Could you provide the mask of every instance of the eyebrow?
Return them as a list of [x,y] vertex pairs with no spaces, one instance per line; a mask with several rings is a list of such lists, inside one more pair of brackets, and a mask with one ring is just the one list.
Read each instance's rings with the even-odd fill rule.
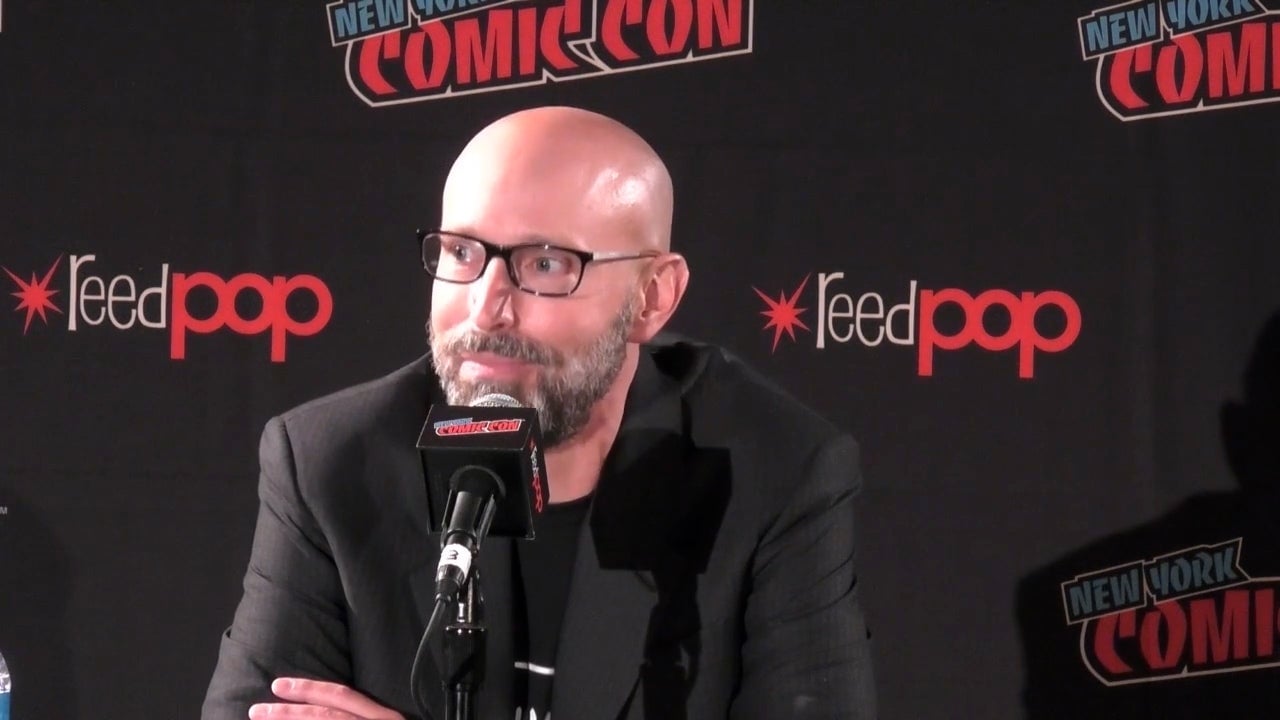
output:
[[453,232],[485,240],[504,247],[508,247],[520,245],[549,245],[583,251],[583,248],[579,248],[567,241],[535,233],[521,236],[513,242],[507,243],[499,242],[477,232],[470,226],[464,226],[457,228],[441,228],[446,231]]

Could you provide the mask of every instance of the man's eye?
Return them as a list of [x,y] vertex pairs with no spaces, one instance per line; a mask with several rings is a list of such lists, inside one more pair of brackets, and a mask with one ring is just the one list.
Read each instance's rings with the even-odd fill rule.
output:
[[532,272],[543,275],[563,275],[571,272],[572,266],[570,260],[561,253],[545,252],[528,257],[524,263],[526,269]]

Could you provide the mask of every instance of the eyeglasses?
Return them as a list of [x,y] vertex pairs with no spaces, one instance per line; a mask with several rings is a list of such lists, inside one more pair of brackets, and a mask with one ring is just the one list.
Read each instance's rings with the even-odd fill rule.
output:
[[434,278],[448,282],[466,284],[474,281],[483,275],[490,261],[496,257],[504,260],[511,282],[518,288],[533,295],[559,297],[571,295],[579,286],[586,267],[591,262],[601,263],[654,257],[662,254],[655,251],[636,253],[614,252],[590,252],[541,243],[531,243],[508,246],[502,246],[463,234],[438,230],[416,232],[420,244],[423,267]]

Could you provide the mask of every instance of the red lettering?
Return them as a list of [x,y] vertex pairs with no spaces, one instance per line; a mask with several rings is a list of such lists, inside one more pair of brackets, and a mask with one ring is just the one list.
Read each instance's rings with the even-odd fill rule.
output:
[[1274,646],[1276,627],[1276,610],[1274,589],[1268,588],[1255,592],[1254,598],[1255,632],[1255,641],[1258,655],[1262,657],[1269,657],[1274,650]]
[[[705,50],[720,47],[732,47],[743,43],[743,17],[742,0],[697,0],[698,20],[698,49]],[[718,43],[713,34],[713,26],[719,39]]]
[[501,78],[511,78],[513,70],[514,17],[511,10],[496,9],[488,13],[485,40],[480,40],[480,18],[471,17],[458,20],[454,27],[456,48],[457,79],[460,84],[485,83],[496,77]]
[[436,433],[441,436],[450,435],[477,434],[497,432],[511,432],[516,431],[521,427],[523,420],[519,419],[507,419],[505,420],[492,420],[476,421],[443,426],[436,428]]
[[[1157,62],[1156,75],[1156,86],[1165,102],[1171,104],[1188,102],[1193,99],[1201,79],[1204,63],[1203,52],[1196,38],[1190,35],[1183,35],[1174,38],[1172,43],[1161,48]],[[1182,81],[1179,85],[1176,74],[1176,63],[1180,57],[1182,62]]]
[[1134,669],[1122,659],[1116,649],[1116,642],[1119,637],[1130,638],[1136,634],[1136,610],[1129,610],[1121,613],[1104,616],[1097,620],[1093,646],[1094,654],[1100,665],[1112,675],[1118,676],[1131,673]]
[[534,74],[536,67],[538,42],[537,25],[537,8],[522,8],[518,12],[517,28],[518,38],[517,44],[519,55],[519,73],[523,76]]
[[1155,605],[1156,612],[1150,612],[1143,617],[1140,634],[1140,647],[1142,655],[1148,667],[1157,670],[1173,668],[1177,665],[1184,648],[1187,633],[1186,616],[1181,606],[1174,600]]
[[1086,624],[1083,647],[1087,650],[1086,661],[1095,674],[1107,681],[1127,679],[1135,675],[1154,677],[1175,675],[1188,676],[1217,672],[1223,667],[1265,666],[1275,662],[1277,619],[1276,594],[1277,578],[1267,578],[1267,586],[1226,590],[1211,595],[1163,602],[1147,608],[1100,617]]
[[566,33],[573,34],[581,30],[581,0],[569,0],[564,7],[559,7],[548,10],[541,30],[539,47],[548,64],[559,71],[568,71],[577,68],[578,64],[565,52],[564,39]]
[[[691,0],[654,0],[650,6],[646,25],[647,35],[651,46],[659,56],[684,53],[692,27],[694,14]],[[666,32],[668,9],[669,4],[674,12],[674,20],[670,34]]]
[[1249,590],[1231,590],[1225,592],[1222,598],[1222,610],[1219,614],[1217,598],[1211,597],[1192,600],[1189,604],[1189,611],[1191,635],[1191,659],[1194,664],[1219,663],[1247,658],[1249,646]]
[[[584,7],[586,0],[560,0],[542,3],[524,2],[427,22],[400,32],[373,36],[355,42],[348,55],[348,80],[357,94],[372,105],[401,101],[396,96],[422,100],[450,93],[468,91],[471,86],[545,80],[552,75],[585,77],[603,73],[616,64],[655,63],[667,58],[684,57],[693,50],[704,51],[697,59],[742,47],[750,42],[749,8],[743,0],[603,0]],[[581,53],[575,43],[589,43],[593,47]]]
[[[443,86],[450,62],[452,46],[452,41],[448,31],[440,21],[433,21],[420,26],[419,31],[409,34],[404,62],[407,77],[414,90],[424,90],[439,88]],[[428,74],[425,60],[424,45],[429,39],[431,48],[430,73]]]
[[1206,39],[1208,62],[1208,97],[1221,98],[1227,91],[1233,96],[1244,94],[1247,82],[1249,92],[1262,92],[1265,87],[1264,55],[1266,39],[1266,25],[1259,23],[1247,23],[1242,26],[1239,53],[1235,53],[1231,32],[1221,32],[1209,34]]
[[609,0],[604,10],[602,27],[603,35],[602,40],[604,47],[616,60],[623,61],[635,60],[640,56],[623,40],[623,25],[636,25],[642,22],[644,9],[642,0]]
[[1150,44],[1138,47],[1126,49],[1116,53],[1112,61],[1109,76],[1112,93],[1118,102],[1127,109],[1132,110],[1147,107],[1148,103],[1140,97],[1131,84],[1132,74],[1139,72],[1149,72],[1152,68],[1152,53]]
[[[305,274],[286,279],[278,275],[273,280],[274,291],[273,298],[276,321],[272,324],[271,350],[273,362],[283,362],[285,357],[285,345],[287,336],[308,337],[316,334],[325,327],[331,318],[333,309],[332,295],[326,285],[317,277]],[[297,290],[309,291],[317,300],[317,312],[310,320],[300,322],[288,314],[287,300]]]
[[1271,88],[1274,90],[1280,90],[1280,21],[1271,25],[1272,30],[1271,34],[1272,40],[1272,83]]
[[[1021,316],[1023,341],[1020,345],[1019,374],[1020,378],[1031,378],[1034,374],[1034,351],[1053,353],[1061,352],[1071,346],[1079,336],[1082,323],[1082,316],[1078,304],[1068,295],[1059,291],[1048,291],[1038,295],[1027,292],[1022,293]],[[1046,338],[1038,333],[1034,325],[1035,318],[1040,309],[1049,306],[1058,306],[1065,315],[1065,326],[1061,334],[1055,338]]]
[[[225,327],[241,335],[256,335],[271,329],[270,356],[272,362],[284,362],[286,355],[286,339],[290,334],[302,337],[313,335],[325,327],[332,316],[333,302],[331,292],[320,279],[310,275],[302,275],[287,279],[276,275],[270,283],[263,276],[252,274],[239,274],[228,282],[209,272],[199,272],[189,275],[177,273],[172,275],[173,287],[171,342],[171,359],[185,359],[186,333],[209,334]],[[189,290],[202,286],[212,291],[217,299],[216,309],[210,317],[203,319],[192,317],[187,305]],[[303,323],[288,315],[287,299],[298,290],[309,291],[317,301],[316,315]],[[256,291],[262,302],[262,309],[256,317],[246,318],[240,316],[235,305],[236,295],[245,290]]]
[[[1034,355],[1036,351],[1059,352],[1073,344],[1081,330],[1081,315],[1079,307],[1071,297],[1062,292],[1052,291],[1040,294],[1024,292],[1020,299],[1010,292],[1003,290],[989,290],[974,298],[960,289],[946,289],[938,291],[922,290],[920,296],[920,330],[918,371],[921,376],[932,376],[934,347],[944,350],[957,350],[973,343],[992,352],[1002,352],[1017,345],[1019,349],[1019,378],[1026,379],[1034,377]],[[954,335],[944,335],[937,330],[934,317],[937,308],[949,302],[959,305],[965,313],[965,325]],[[1046,306],[1057,306],[1066,316],[1066,324],[1061,334],[1053,339],[1042,336],[1035,327],[1035,316]],[[1010,327],[1003,335],[993,336],[986,331],[982,320],[986,310],[997,305],[1005,307],[1011,317]]]
[[358,69],[359,75],[365,87],[376,94],[383,95],[394,93],[395,89],[386,79],[381,72],[380,61],[382,57],[391,58],[400,57],[400,36],[396,34],[374,36],[358,42],[360,48],[359,55]]

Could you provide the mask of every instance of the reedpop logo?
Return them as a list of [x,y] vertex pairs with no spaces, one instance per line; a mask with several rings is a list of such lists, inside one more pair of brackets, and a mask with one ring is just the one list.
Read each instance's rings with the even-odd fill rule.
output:
[[[210,334],[225,328],[240,335],[270,334],[270,361],[278,363],[286,360],[286,341],[289,336],[302,337],[318,334],[329,322],[333,309],[333,297],[325,282],[312,275],[266,277],[245,272],[226,280],[210,272],[170,273],[168,262],[161,265],[157,284],[148,286],[126,273],[107,278],[90,272],[97,255],[70,255],[66,291],[51,287],[64,258],[60,255],[43,274],[32,272],[27,280],[5,266],[0,267],[17,289],[10,294],[19,301],[14,311],[24,314],[23,335],[27,335],[37,317],[47,326],[56,314],[65,316],[67,332],[107,325],[123,332],[139,328],[169,330],[171,360],[186,359],[188,334]],[[317,307],[309,320],[290,315],[289,299],[297,293],[309,295]],[[261,310],[246,317],[236,303],[243,294],[250,303],[260,302]],[[203,305],[200,296],[214,303],[212,312],[202,317],[196,310]]]
[[[813,332],[815,349],[821,350],[832,344],[858,343],[866,347],[876,347],[887,341],[890,345],[916,346],[918,375],[933,376],[936,351],[955,351],[972,344],[994,353],[1017,349],[1019,379],[1034,378],[1036,353],[1060,353],[1076,342],[1082,328],[1082,312],[1074,299],[1062,291],[1016,293],[998,288],[973,295],[959,288],[917,290],[917,280],[911,280],[905,301],[890,306],[878,292],[864,292],[855,300],[852,294],[834,291],[832,284],[844,278],[844,272],[818,273],[815,327],[810,328],[802,317],[811,308],[799,306],[811,276],[807,274],[794,291],[773,297],[758,288],[752,288],[766,306],[760,313],[768,320],[763,330],[773,330],[772,352],[776,352],[783,334],[798,343],[796,330]],[[1045,335],[1038,329],[1037,320],[1042,315],[1057,314],[1064,327],[1056,334]],[[987,313],[997,309],[1008,317],[1008,328],[995,334],[987,330]],[[958,310],[962,318],[959,328],[949,332],[945,316]]]

